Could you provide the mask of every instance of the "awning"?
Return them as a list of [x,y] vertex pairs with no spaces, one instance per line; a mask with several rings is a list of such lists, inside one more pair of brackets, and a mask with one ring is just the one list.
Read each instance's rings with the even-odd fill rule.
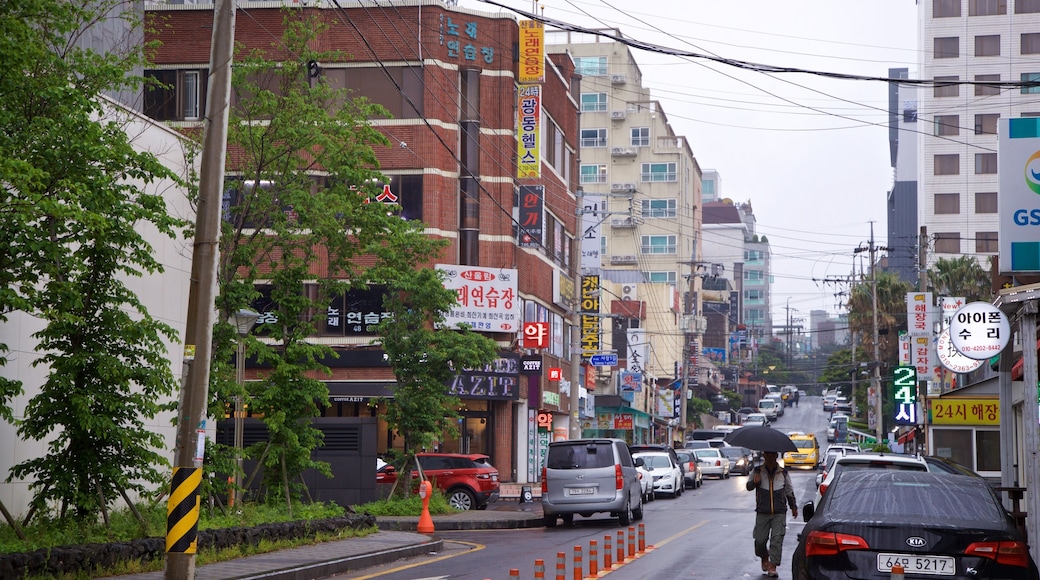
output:
[[912,429],[901,435],[897,438],[898,444],[905,444],[910,441],[914,440],[916,435],[917,429]]

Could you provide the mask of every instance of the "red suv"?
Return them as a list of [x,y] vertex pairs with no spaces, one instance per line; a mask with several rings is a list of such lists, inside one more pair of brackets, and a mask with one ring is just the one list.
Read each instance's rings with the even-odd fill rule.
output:
[[[489,456],[480,454],[419,453],[417,457],[426,477],[445,494],[450,505],[457,510],[486,509],[488,503],[496,501],[500,496],[499,473],[489,462]],[[377,478],[380,483],[393,483],[397,480],[393,466],[388,466]],[[413,480],[418,481],[418,471],[412,471]]]

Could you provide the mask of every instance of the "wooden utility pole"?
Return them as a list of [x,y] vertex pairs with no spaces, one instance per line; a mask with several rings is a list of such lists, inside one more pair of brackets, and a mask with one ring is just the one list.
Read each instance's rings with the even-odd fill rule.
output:
[[189,580],[194,578],[199,512],[199,489],[205,444],[209,376],[212,348],[212,334],[222,197],[231,86],[231,65],[235,32],[235,0],[215,0],[206,114],[200,176],[185,343],[186,350],[194,348],[194,358],[187,369],[187,380],[182,391],[177,423],[176,447],[168,508],[166,546],[167,556],[164,578],[168,580]]

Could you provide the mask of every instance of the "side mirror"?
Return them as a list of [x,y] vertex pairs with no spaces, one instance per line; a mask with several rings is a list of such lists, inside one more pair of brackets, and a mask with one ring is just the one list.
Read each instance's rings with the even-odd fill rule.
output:
[[384,473],[391,474],[396,473],[396,470],[394,466],[390,465],[391,466],[387,466],[384,470]]
[[815,512],[815,510],[813,502],[809,502],[803,506],[802,513],[802,517],[804,522],[809,522]]
[[639,457],[634,459],[634,465],[637,467],[642,467],[646,464],[643,458]]

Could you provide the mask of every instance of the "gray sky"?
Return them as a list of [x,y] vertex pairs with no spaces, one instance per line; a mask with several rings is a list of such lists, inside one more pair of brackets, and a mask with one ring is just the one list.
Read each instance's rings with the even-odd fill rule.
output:
[[[829,79],[804,74],[751,72],[731,66],[632,49],[653,98],[661,102],[675,133],[687,137],[702,169],[716,169],[722,177],[722,195],[738,202],[751,201],[762,234],[768,236],[774,253],[773,324],[784,324],[789,297],[793,317],[806,318],[813,308],[837,312],[836,286],[813,281],[850,275],[853,267],[853,249],[868,242],[872,220],[877,244],[886,244],[886,194],[894,179],[888,151],[886,83]],[[891,67],[909,67],[912,78],[917,78],[916,3],[912,0],[875,0],[867,3],[842,0],[578,0],[546,0],[539,4],[546,17],[592,28],[617,27],[629,38],[666,47],[770,65],[848,74],[884,77]],[[459,0],[462,7],[495,13],[498,7],[476,0]],[[530,12],[531,0],[495,0],[511,7]]]

